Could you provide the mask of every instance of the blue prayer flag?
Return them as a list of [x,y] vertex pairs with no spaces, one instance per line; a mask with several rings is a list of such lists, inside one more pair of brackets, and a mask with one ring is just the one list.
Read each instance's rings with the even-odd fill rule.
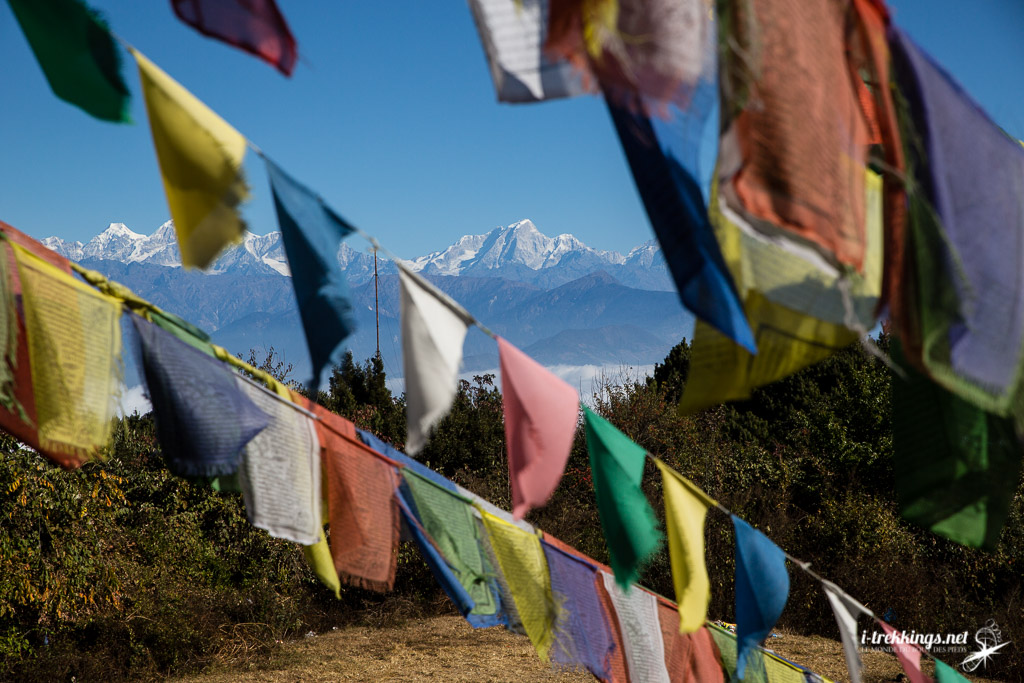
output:
[[639,102],[632,105],[620,105],[606,98],[607,105],[652,227],[658,239],[681,300],[686,308],[752,353],[758,350],[737,292],[714,235],[699,182],[680,160],[680,154],[668,149]]
[[785,553],[761,532],[753,528],[743,520],[733,515],[736,548],[735,589],[736,628],[738,649],[737,660],[737,677],[743,679],[749,655],[758,651],[758,646],[768,635],[780,616],[787,601],[789,589],[789,578],[785,564]]
[[143,376],[156,420],[157,433],[166,462],[171,472],[180,476],[201,476],[214,477],[231,475],[237,470],[244,446],[270,423],[270,418],[253,403],[238,386],[238,378],[226,365],[140,317],[131,315],[140,345]]
[[286,174],[267,158],[266,163],[276,210],[313,368],[312,389],[318,387],[323,369],[338,362],[342,351],[342,342],[356,329],[355,318],[346,280],[337,260],[337,254],[341,241],[356,229],[339,216],[316,195]]

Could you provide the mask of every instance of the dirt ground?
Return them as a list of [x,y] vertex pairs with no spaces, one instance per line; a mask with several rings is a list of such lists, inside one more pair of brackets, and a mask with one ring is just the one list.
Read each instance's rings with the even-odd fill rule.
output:
[[[176,679],[179,683],[240,683],[247,680],[285,683],[317,681],[428,681],[536,683],[541,681],[580,682],[595,680],[587,673],[560,671],[539,660],[528,639],[497,628],[475,630],[458,616],[440,616],[422,619],[411,619],[401,625],[380,628],[364,626],[347,627],[280,644],[271,654],[236,662],[198,676]],[[781,632],[779,637],[770,639],[768,645],[777,653],[839,683],[848,680],[840,642],[825,638],[800,636]],[[876,683],[905,680],[894,656],[880,652],[865,652],[863,656],[866,668],[864,683]],[[972,682],[983,683],[985,679],[971,677]]]

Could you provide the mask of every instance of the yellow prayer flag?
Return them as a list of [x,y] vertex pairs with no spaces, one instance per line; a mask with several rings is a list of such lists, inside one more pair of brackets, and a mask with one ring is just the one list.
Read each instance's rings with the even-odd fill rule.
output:
[[246,139],[208,107],[141,54],[132,48],[131,53],[137,62],[149,119],[166,195],[178,238],[183,266],[206,268],[224,247],[240,241],[246,226],[236,211],[237,206],[248,197],[248,188],[241,168],[246,149]]
[[676,601],[678,605],[680,632],[695,632],[704,626],[710,597],[710,585],[705,560],[704,529],[707,509],[716,502],[690,481],[658,459],[654,460],[663,477],[666,521],[670,560]]
[[37,413],[39,443],[44,450],[81,457],[92,457],[109,439],[114,405],[120,378],[121,337],[119,320],[121,312],[120,302],[100,293],[16,244],[12,244],[21,281],[29,359]]
[[525,630],[541,659],[546,661],[553,641],[553,630],[556,619],[556,610],[551,590],[549,569],[538,536],[530,533],[491,514],[478,507],[491,544]]
[[823,359],[857,340],[859,331],[870,329],[882,284],[882,209],[880,176],[868,171],[865,185],[866,219],[866,246],[863,276],[853,272],[843,274],[848,283],[845,298],[839,275],[822,262],[816,263],[812,253],[787,240],[769,240],[742,226],[742,220],[727,209],[714,190],[708,211],[724,258],[744,302],[744,309],[759,351],[753,355],[701,321],[696,322],[689,377],[678,409],[682,415],[727,401],[748,399],[754,389],[790,375]]
[[[315,544],[310,546],[303,546],[304,557],[320,581],[325,585],[340,599],[340,580],[324,533],[321,528],[319,541]],[[324,519],[328,516],[325,508]]]

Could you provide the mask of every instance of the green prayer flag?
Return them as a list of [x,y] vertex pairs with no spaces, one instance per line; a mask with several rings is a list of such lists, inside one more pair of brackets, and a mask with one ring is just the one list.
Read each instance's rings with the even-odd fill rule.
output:
[[129,91],[120,74],[120,60],[114,40],[105,23],[96,12],[78,0],[8,0],[11,7],[55,95],[99,119],[116,122],[131,122],[128,113]]
[[952,667],[937,659],[935,661],[935,670],[937,683],[969,683],[969,679],[963,676]]
[[955,395],[916,371],[905,361],[899,343],[894,342],[892,356],[905,372],[905,379],[893,376],[894,474],[902,515],[907,519],[961,544],[990,549],[996,545],[1019,481],[1021,450],[1012,419],[997,417]]
[[493,573],[485,562],[481,549],[477,526],[470,501],[416,473],[407,468],[402,468],[402,474],[415,502],[417,515],[424,529],[436,545],[444,559],[451,567],[460,583],[476,604],[470,614],[494,615],[498,608],[488,579]]
[[609,550],[610,562],[617,582],[624,591],[637,579],[641,565],[660,549],[663,538],[653,511],[640,487],[644,469],[646,452],[606,420],[584,407],[587,442],[597,503],[604,536]]
[[174,314],[163,311],[150,311],[150,319],[155,325],[163,330],[172,334],[181,341],[210,356],[216,356],[209,335],[198,327]]

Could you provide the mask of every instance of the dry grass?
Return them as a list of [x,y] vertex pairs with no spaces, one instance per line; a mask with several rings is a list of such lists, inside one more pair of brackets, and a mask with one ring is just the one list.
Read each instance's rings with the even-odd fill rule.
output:
[[[439,616],[420,619],[409,619],[397,625],[381,626],[352,626],[282,644],[268,654],[236,661],[233,665],[198,676],[176,679],[179,683],[240,683],[244,681],[263,681],[277,683],[307,681],[396,681],[515,682],[519,683],[593,681],[586,673],[560,671],[539,660],[528,639],[497,628],[475,630],[458,616]],[[848,680],[841,645],[836,641],[817,636],[803,636],[780,632],[780,637],[770,639],[768,645],[777,653],[839,683]],[[905,680],[894,656],[880,652],[866,652],[862,654],[866,667],[864,683]],[[972,682],[984,683],[985,679],[971,677]]]

